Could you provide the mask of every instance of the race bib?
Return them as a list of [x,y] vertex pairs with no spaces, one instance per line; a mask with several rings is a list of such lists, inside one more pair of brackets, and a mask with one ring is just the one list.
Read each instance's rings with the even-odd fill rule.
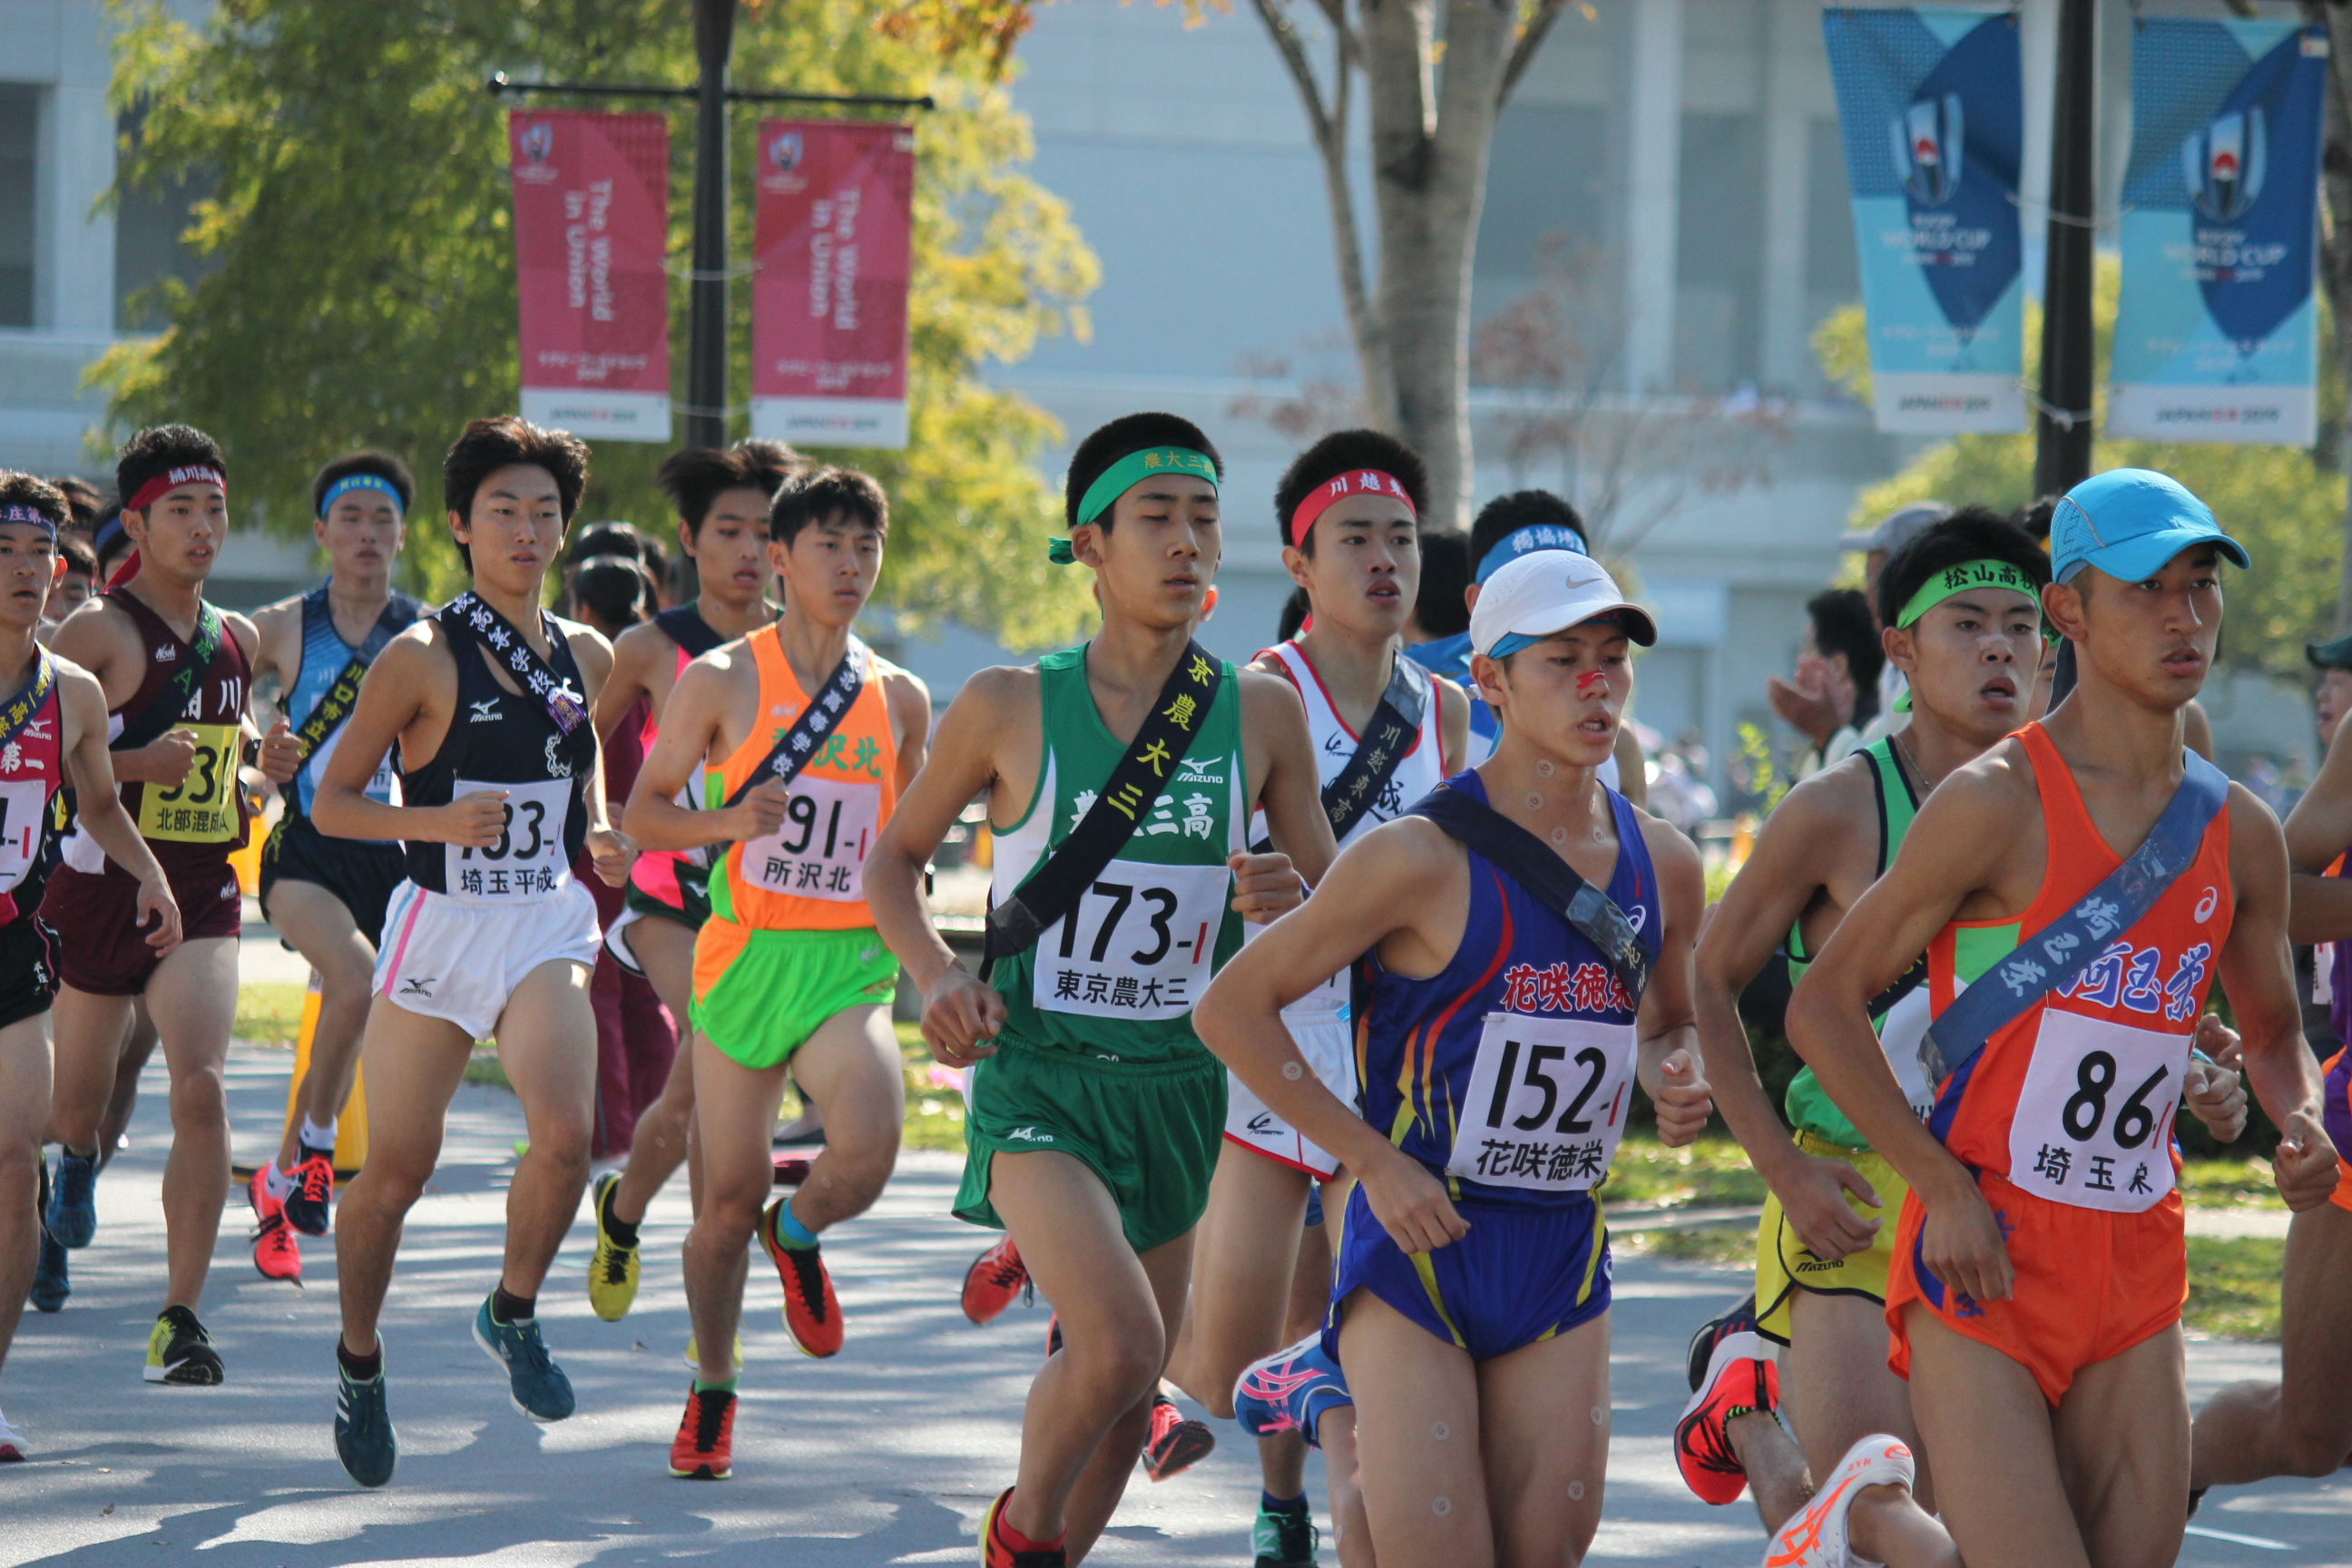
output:
[[1636,1059],[1636,1037],[1633,1026],[1497,1012],[1487,1016],[1446,1173],[1487,1184],[1559,1192],[1588,1191],[1604,1176],[1623,1131]]
[[240,824],[234,795],[242,728],[237,724],[188,724],[173,726],[194,733],[195,748],[188,772],[175,787],[148,782],[142,786],[138,825],[142,836],[152,840],[192,842],[225,842],[236,837]]
[[0,894],[15,889],[30,868],[43,842],[43,814],[48,799],[48,785],[44,779],[29,779],[0,784]]
[[1933,1018],[1929,987],[1923,984],[1913,988],[1883,1016],[1878,1036],[1889,1066],[1914,1114],[1925,1121],[1933,1110],[1935,1089],[1920,1059],[1920,1047]]
[[745,882],[769,891],[838,902],[856,902],[863,900],[862,871],[864,859],[878,829],[881,796],[879,784],[802,776],[792,781],[785,816],[776,833],[743,843],[740,866]]
[[570,884],[571,869],[564,847],[566,820],[572,788],[571,781],[559,779],[517,784],[457,779],[452,784],[452,801],[478,792],[505,791],[506,818],[498,840],[485,847],[446,846],[444,889],[448,896],[468,901],[499,904],[522,903],[551,896]]
[[[394,752],[389,748],[377,763],[363,791],[368,797],[382,804],[398,806],[404,804],[396,769],[394,764]],[[305,765],[310,796],[314,800],[330,762],[341,739],[341,729],[330,736]]]
[[2011,1124],[2009,1180],[2022,1190],[2075,1207],[2134,1214],[2153,1207],[2175,1186],[2169,1140],[2190,1057],[2190,1035],[2159,1032],[2045,1007]]
[[1181,1018],[1192,1010],[1208,984],[1217,935],[1231,895],[1231,873],[1224,865],[1164,866],[1117,859],[1108,863],[1069,914],[1044,929],[1035,943],[1033,1001],[1040,1010],[1130,1020]]

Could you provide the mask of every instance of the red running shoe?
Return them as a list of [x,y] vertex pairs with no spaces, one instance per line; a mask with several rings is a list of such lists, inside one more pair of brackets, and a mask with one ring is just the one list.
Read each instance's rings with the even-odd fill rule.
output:
[[284,1203],[287,1222],[296,1230],[312,1236],[326,1236],[330,1227],[330,1209],[334,1184],[331,1155],[313,1152],[302,1160],[289,1175],[293,1186]]
[[738,1399],[734,1392],[722,1389],[691,1389],[669,1456],[669,1473],[676,1478],[711,1480],[728,1479],[731,1470],[731,1429]]
[[843,1345],[844,1331],[839,1305],[818,1247],[786,1247],[776,1239],[775,1224],[779,1210],[786,1200],[779,1198],[763,1212],[758,1237],[779,1272],[784,1294],[782,1322],[799,1349],[812,1357],[824,1358],[836,1354]]
[[982,1568],[1066,1568],[1066,1555],[1062,1537],[1046,1543],[1025,1542],[1017,1548],[1008,1537],[1010,1528],[1002,1523],[1003,1514],[1013,1490],[1009,1488],[992,1502],[984,1516],[981,1534]]
[[1738,1500],[1747,1486],[1747,1475],[1727,1436],[1727,1423],[1734,1415],[1752,1411],[1770,1414],[1778,1408],[1778,1366],[1765,1355],[1762,1342],[1752,1331],[1725,1334],[1716,1342],[1707,1365],[1675,1430],[1675,1458],[1683,1479],[1700,1500],[1717,1506]]
[[1009,1233],[974,1259],[968,1270],[962,1286],[961,1305],[965,1316],[975,1324],[986,1324],[1001,1314],[1031,1284],[1028,1272]]
[[1163,1394],[1155,1394],[1151,1404],[1150,1434],[1140,1458],[1149,1477],[1155,1483],[1169,1479],[1185,1470],[1213,1451],[1216,1442],[1213,1433],[1202,1422],[1185,1416]]
[[265,1279],[299,1283],[302,1264],[294,1235],[287,1222],[284,1205],[268,1193],[265,1166],[251,1177],[247,1187],[249,1204],[257,1220],[250,1239],[256,1268]]

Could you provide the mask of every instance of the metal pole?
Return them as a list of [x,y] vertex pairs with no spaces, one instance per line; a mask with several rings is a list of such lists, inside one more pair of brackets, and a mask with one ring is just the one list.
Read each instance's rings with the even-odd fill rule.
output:
[[694,208],[693,279],[690,285],[689,356],[685,437],[687,446],[721,447],[727,442],[728,370],[728,241],[727,74],[737,0],[694,0],[695,37],[700,72],[698,97]]
[[2061,494],[2090,474],[2092,458],[2094,219],[2095,213],[2096,0],[2061,0],[2053,110],[2040,395],[2034,480],[2036,495]]

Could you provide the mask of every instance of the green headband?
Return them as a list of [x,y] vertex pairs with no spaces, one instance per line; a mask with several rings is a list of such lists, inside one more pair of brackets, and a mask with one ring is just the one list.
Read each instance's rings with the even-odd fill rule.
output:
[[[1176,447],[1158,447],[1131,453],[1110,465],[1090,484],[1079,503],[1073,526],[1086,526],[1106,512],[1121,494],[1146,479],[1163,473],[1187,473],[1206,480],[1214,491],[1218,483],[1217,466],[1208,456],[1196,450]],[[1055,538],[1049,542],[1048,558],[1054,564],[1072,564],[1076,559],[1068,538]]]
[[[1937,572],[1917,589],[1895,623],[1898,629],[1909,629],[1929,608],[1970,589],[1987,587],[2014,590],[2038,599],[2038,588],[2022,566],[2005,561],[1980,558]],[[1907,712],[1913,710],[1908,686],[1894,704],[1897,711]]]

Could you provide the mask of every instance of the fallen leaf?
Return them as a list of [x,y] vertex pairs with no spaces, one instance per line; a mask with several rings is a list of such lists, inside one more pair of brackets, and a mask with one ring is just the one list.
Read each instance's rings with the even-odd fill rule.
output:
[[100,1510],[100,1517],[110,1515],[115,1510],[115,1505],[110,1501]]

